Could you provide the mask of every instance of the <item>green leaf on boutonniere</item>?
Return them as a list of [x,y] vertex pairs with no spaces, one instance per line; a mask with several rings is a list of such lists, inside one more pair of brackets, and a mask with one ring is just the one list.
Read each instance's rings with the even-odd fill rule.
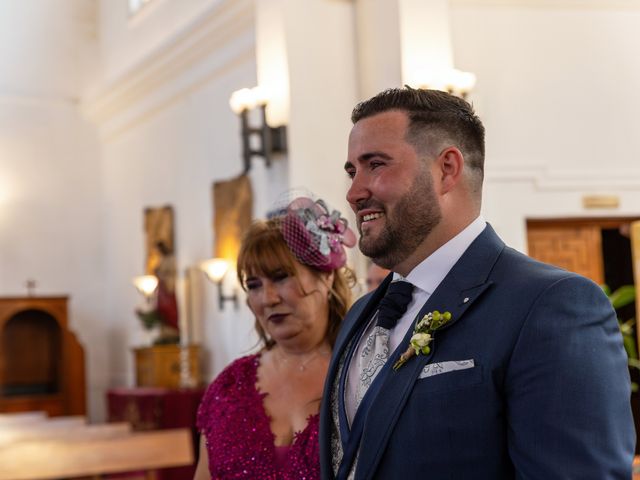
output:
[[421,320],[416,323],[408,348],[400,357],[393,366],[393,370],[397,370],[402,366],[414,355],[428,355],[431,351],[430,344],[433,340],[434,333],[452,319],[451,313],[447,311],[442,313],[435,309],[434,311],[426,314]]

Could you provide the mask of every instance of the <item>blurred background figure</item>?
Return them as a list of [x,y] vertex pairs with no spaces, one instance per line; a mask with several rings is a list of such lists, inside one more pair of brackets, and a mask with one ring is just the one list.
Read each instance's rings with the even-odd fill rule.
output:
[[368,268],[366,278],[366,284],[367,292],[370,292],[376,289],[390,272],[389,270],[379,266],[374,263],[371,263]]
[[176,261],[172,250],[163,242],[159,241],[156,245],[156,248],[159,253],[159,261],[154,271],[155,274],[158,279],[157,298],[157,310],[161,320],[160,331],[160,341],[155,343],[169,344],[167,343],[179,343],[180,338],[178,320],[178,310],[176,294]]

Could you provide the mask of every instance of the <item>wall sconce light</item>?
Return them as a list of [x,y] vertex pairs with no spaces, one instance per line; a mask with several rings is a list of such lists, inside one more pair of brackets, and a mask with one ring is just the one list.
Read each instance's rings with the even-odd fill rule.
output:
[[214,258],[205,261],[200,264],[200,267],[204,272],[209,280],[216,284],[218,289],[219,309],[224,311],[224,302],[228,300],[233,300],[236,311],[238,308],[238,295],[234,288],[233,295],[223,295],[223,281],[227,272],[228,272],[230,263],[229,261],[221,258]]
[[152,300],[153,295],[158,285],[158,278],[153,275],[141,275],[133,278],[133,283],[136,288],[144,297],[147,303],[150,304]]
[[[268,168],[271,164],[271,157],[273,153],[286,153],[286,126],[271,127],[266,122],[266,106],[269,97],[261,87],[255,87],[251,89],[245,88],[233,92],[230,99],[230,106],[233,111],[240,116],[243,151],[244,173],[248,172],[251,167],[251,157],[258,156],[263,157]],[[251,127],[249,123],[249,114],[252,109],[259,109],[261,125],[257,127]],[[252,146],[252,138],[255,138],[254,143],[257,147]]]
[[419,83],[418,88],[426,88],[445,91],[461,98],[466,99],[468,94],[474,87],[476,83],[476,78],[475,74],[454,69],[442,71],[429,75],[424,75],[424,80]]

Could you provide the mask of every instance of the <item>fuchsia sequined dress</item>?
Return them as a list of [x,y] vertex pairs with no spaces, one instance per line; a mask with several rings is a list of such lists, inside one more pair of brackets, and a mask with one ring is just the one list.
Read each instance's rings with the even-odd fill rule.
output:
[[320,478],[318,433],[319,415],[310,415],[306,428],[295,434],[294,443],[287,449],[278,446],[278,453],[274,444],[275,438],[270,428],[270,420],[264,409],[263,399],[266,394],[258,392],[256,385],[260,354],[256,354],[238,359],[228,366],[207,389],[198,411],[197,426],[206,440],[210,473],[212,479],[256,479],[287,480],[314,480]]

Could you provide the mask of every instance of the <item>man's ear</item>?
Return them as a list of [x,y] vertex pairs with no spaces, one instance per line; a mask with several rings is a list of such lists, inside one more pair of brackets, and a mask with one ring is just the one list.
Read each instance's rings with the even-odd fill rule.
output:
[[440,182],[440,193],[443,194],[450,192],[461,179],[464,167],[464,158],[462,153],[458,148],[451,146],[444,149],[439,155],[436,161]]

